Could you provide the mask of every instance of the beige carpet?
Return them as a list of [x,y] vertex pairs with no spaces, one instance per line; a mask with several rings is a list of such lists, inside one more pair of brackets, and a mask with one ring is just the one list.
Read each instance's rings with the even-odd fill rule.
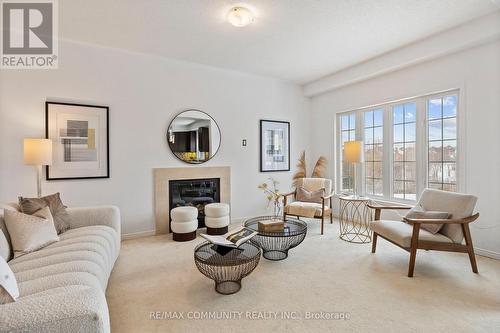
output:
[[[344,242],[338,238],[338,224],[327,225],[323,236],[319,236],[319,222],[310,222],[307,236],[303,243],[291,251],[288,259],[280,262],[272,262],[262,258],[254,272],[244,279],[241,291],[225,297],[215,292],[213,282],[198,272],[193,260],[193,248],[203,240],[199,237],[194,241],[183,243],[172,242],[171,236],[157,236],[125,241],[109,283],[107,294],[113,332],[330,332],[500,332],[500,261],[477,256],[480,275],[472,273],[467,255],[450,253],[418,251],[415,278],[406,278],[408,257],[406,252],[380,238],[376,254],[370,254],[370,244],[361,245]],[[324,317],[335,312],[347,313],[349,320],[338,320]],[[308,313],[315,313],[323,318],[307,319]],[[207,314],[215,316],[211,319],[192,319]],[[155,319],[151,319],[151,312],[160,312]],[[223,315],[230,319],[220,320],[215,317]]]

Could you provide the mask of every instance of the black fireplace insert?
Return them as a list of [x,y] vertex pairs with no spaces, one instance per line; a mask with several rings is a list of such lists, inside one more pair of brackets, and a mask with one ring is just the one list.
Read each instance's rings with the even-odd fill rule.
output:
[[220,202],[220,178],[209,178],[207,179],[172,180],[169,181],[169,209],[171,210],[176,207],[183,206],[192,206],[198,208],[198,228],[202,228],[205,227],[204,219],[205,220],[204,208],[206,204]]

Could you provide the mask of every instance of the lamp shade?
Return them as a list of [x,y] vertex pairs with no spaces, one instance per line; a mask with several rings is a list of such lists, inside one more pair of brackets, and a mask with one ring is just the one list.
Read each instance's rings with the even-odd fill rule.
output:
[[363,147],[363,142],[361,141],[349,141],[344,143],[344,161],[354,163],[363,162],[364,160]]
[[24,139],[24,163],[28,165],[52,165],[52,140],[48,139],[34,139],[30,138],[28,139]]

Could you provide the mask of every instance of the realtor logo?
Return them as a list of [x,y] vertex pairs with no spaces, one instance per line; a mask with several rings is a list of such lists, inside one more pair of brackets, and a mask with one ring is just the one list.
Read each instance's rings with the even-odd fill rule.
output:
[[45,0],[41,1],[37,0],[26,1],[14,0],[2,0],[1,5],[2,31],[2,40],[1,69],[50,69],[57,68],[58,63],[57,58],[58,43],[57,36],[57,5],[56,0]]

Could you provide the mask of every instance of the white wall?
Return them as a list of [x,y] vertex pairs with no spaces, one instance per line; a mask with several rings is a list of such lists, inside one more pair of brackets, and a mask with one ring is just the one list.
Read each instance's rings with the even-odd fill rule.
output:
[[[500,41],[496,40],[480,46],[405,68],[380,76],[352,84],[312,98],[311,133],[311,145],[313,154],[323,153],[332,161],[334,156],[334,119],[336,113],[379,103],[435,92],[452,88],[461,88],[464,98],[459,102],[465,118],[460,120],[465,123],[465,139],[463,143],[465,150],[465,191],[479,197],[477,208],[481,215],[479,221],[471,225],[475,246],[492,255],[500,258],[500,93]],[[333,162],[327,171],[334,177]]]
[[[45,100],[85,103],[110,106],[110,148],[111,178],[106,180],[53,181],[43,183],[44,193],[62,192],[63,201],[70,206],[113,204],[119,206],[122,212],[124,234],[154,230],[153,189],[153,168],[189,166],[177,160],[168,148],[165,137],[168,125],[174,115],[185,109],[193,108],[206,111],[218,122],[222,135],[221,148],[216,156],[204,166],[231,166],[232,208],[233,219],[264,213],[266,202],[256,186],[271,175],[282,182],[282,190],[289,190],[291,172],[259,173],[259,148],[258,138],[259,118],[291,121],[292,166],[301,150],[308,148],[309,99],[303,97],[301,88],[278,80],[140,54],[67,42],[60,44],[60,66],[58,70],[0,71],[0,202],[15,201],[18,195],[31,196],[36,194],[36,173],[33,167],[23,165],[22,138],[27,137],[44,137]],[[240,141],[247,138],[248,146],[243,148]]]

